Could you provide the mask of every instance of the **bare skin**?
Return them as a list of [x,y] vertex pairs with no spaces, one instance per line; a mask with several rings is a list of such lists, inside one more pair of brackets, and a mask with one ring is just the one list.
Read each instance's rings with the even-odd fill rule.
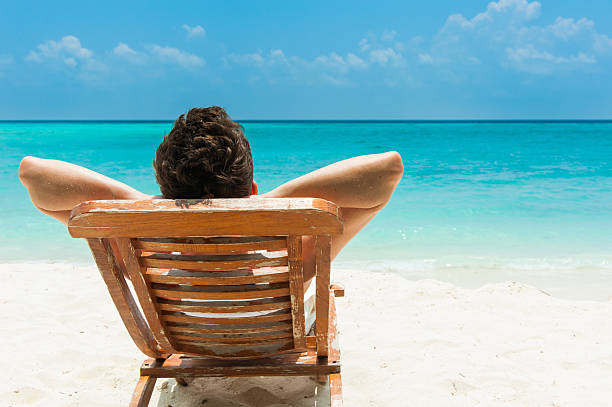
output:
[[[403,164],[400,156],[396,151],[386,153],[360,156],[337,162],[292,180],[260,196],[265,197],[312,197],[325,199],[333,202],[342,208],[344,220],[344,233],[333,237],[331,253],[333,260],[342,249],[389,201],[403,174]],[[19,179],[28,190],[33,203],[40,211],[66,224],[72,208],[82,202],[90,200],[121,199],[151,199],[157,196],[148,195],[118,181],[80,166],[65,162],[28,156],[22,160],[19,169]],[[315,273],[313,238],[305,237],[303,243],[305,285],[308,286]],[[252,196],[257,195],[257,185],[254,181],[252,189]]]

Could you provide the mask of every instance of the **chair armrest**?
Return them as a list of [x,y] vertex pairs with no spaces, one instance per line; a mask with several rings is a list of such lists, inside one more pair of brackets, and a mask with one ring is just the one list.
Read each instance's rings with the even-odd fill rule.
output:
[[339,283],[333,283],[330,285],[330,289],[335,297],[344,297],[345,293],[345,290],[343,285]]

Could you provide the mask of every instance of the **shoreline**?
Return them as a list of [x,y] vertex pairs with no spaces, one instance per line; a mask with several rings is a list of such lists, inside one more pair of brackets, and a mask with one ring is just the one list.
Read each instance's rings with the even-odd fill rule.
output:
[[[343,255],[332,263],[332,281],[335,277],[333,270],[354,270],[366,273],[395,275],[412,282],[423,280],[434,280],[466,289],[477,289],[488,284],[497,284],[513,281],[532,286],[556,298],[570,300],[612,301],[612,258],[599,258],[593,261],[590,257],[578,258],[565,257],[559,258],[489,258],[472,256],[436,259],[432,258],[421,258],[402,260],[345,260]],[[54,260],[44,259],[4,261],[0,259],[0,272],[7,268],[52,267],[62,270],[77,268],[92,268],[97,276],[98,271],[92,258],[84,256],[77,260]]]
[[[607,344],[612,343],[612,327],[609,323],[612,301],[573,301],[555,298],[532,286],[514,282],[488,284],[476,289],[468,289],[430,279],[411,281],[395,273],[369,272],[336,267],[332,268],[333,278],[346,286],[346,297],[337,299],[339,319],[345,405],[389,406],[400,400],[411,400],[412,405],[459,406],[480,404],[491,406],[535,406],[556,404],[566,406],[607,406],[608,385],[612,380],[612,355]],[[0,385],[0,395],[11,405],[82,405],[95,406],[127,404],[138,376],[138,368],[144,358],[132,344],[94,264],[0,264],[5,289],[0,296],[0,305],[5,321],[0,331],[4,348],[9,350],[0,364],[8,377]],[[206,399],[210,406],[259,406],[314,405],[312,385],[308,381],[238,380],[201,380],[186,388],[175,386],[173,380],[158,380],[151,405],[196,406]]]

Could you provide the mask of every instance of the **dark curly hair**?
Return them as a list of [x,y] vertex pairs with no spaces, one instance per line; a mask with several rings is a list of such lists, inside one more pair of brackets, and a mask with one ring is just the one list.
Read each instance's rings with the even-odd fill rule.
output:
[[241,125],[231,120],[223,108],[216,106],[205,108],[193,108],[185,115],[181,115],[175,122],[172,130],[164,138],[157,150],[153,164],[157,180],[164,198],[171,199],[229,198],[246,197],[250,195],[253,178],[253,165],[250,147]]

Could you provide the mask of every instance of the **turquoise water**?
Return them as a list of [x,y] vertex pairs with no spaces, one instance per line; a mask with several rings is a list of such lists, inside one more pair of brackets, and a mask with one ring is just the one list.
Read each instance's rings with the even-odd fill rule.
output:
[[[396,263],[413,269],[434,268],[446,270],[498,269],[521,271],[525,269],[593,270],[612,273],[612,122],[434,123],[370,122],[249,122],[244,125],[253,150],[256,179],[262,191],[266,191],[292,178],[338,160],[362,154],[396,150],[402,154],[405,167],[404,177],[389,205],[344,251],[339,261],[385,262],[387,268]],[[2,262],[29,260],[90,261],[84,243],[69,238],[64,226],[35,211],[17,177],[18,162],[25,154],[71,161],[116,178],[148,193],[158,193],[151,164],[156,147],[171,126],[170,122],[141,123],[47,122],[22,123],[0,122],[0,242]]]

